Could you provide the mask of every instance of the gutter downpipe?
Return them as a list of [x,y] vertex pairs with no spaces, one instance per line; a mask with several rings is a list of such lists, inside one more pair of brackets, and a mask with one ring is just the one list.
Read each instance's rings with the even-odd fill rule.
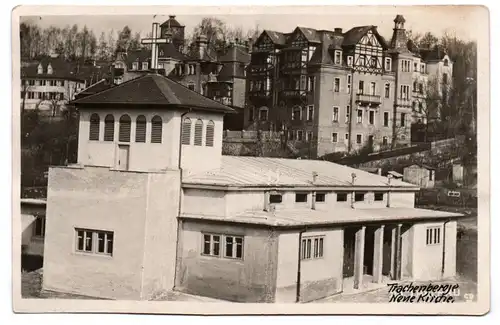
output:
[[444,276],[445,266],[446,247],[446,226],[451,220],[452,219],[448,219],[444,222],[443,227],[443,240],[442,259],[442,266],[441,273],[442,277]]
[[299,232],[299,239],[298,254],[298,258],[297,277],[296,296],[296,303],[299,303],[300,301],[301,292],[300,288],[301,284],[301,254],[302,246],[301,248],[302,237],[303,233],[307,231],[307,227],[306,227]]
[[192,111],[192,108],[189,108],[187,111],[181,114],[180,122],[179,143],[178,170],[179,168],[179,186],[178,209],[178,215],[177,217],[178,223],[176,243],[176,257],[175,261],[176,261],[175,267],[174,278],[174,284],[173,288],[177,287],[177,282],[180,266],[180,258],[181,254],[180,249],[181,249],[180,244],[181,229],[183,224],[183,222],[180,218],[182,211],[181,206],[182,208],[182,181],[183,171],[181,163],[182,161],[182,143],[183,121],[183,117]]

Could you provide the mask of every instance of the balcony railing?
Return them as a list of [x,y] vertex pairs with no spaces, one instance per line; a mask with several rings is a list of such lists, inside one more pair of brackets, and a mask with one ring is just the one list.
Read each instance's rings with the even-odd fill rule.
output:
[[361,104],[376,105],[380,105],[381,103],[381,96],[379,95],[359,94],[357,94],[356,97],[356,101],[360,103]]
[[412,101],[410,99],[398,98],[397,99],[397,104],[398,106],[407,107],[411,107],[412,105]]
[[307,95],[308,91],[306,90],[283,90],[282,92],[281,90],[281,95],[287,97],[298,97]]
[[265,98],[270,96],[271,94],[271,90],[251,90],[249,91],[249,95],[250,97],[259,98]]

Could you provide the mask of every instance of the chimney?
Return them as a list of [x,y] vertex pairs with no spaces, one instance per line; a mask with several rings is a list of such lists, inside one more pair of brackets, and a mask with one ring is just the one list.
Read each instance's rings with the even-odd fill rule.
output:
[[377,174],[381,176],[382,174],[382,168],[378,168],[377,170]]
[[177,17],[174,15],[169,15],[169,19],[174,19]]
[[318,172],[313,171],[312,176],[312,183],[315,184],[317,179],[318,174],[316,173]]
[[201,35],[197,37],[196,42],[197,49],[199,53],[200,59],[201,59],[205,56],[207,48],[207,38],[205,35]]
[[342,34],[342,28],[334,28],[334,33],[337,34]]

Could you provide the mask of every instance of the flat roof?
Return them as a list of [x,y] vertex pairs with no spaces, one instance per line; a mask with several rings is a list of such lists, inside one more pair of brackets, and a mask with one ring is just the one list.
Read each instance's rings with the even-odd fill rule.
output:
[[[369,187],[398,188],[415,191],[419,189],[416,185],[393,179],[388,184],[388,178],[361,170],[323,160],[311,160],[257,157],[231,156],[223,155],[221,159],[221,167],[213,170],[183,176],[183,186],[191,186],[195,185],[202,186],[237,187],[309,187],[313,188],[338,186],[343,187]],[[352,181],[352,174],[356,175],[354,185]]]
[[371,208],[367,209],[337,208],[333,211],[305,209],[287,209],[268,212],[261,210],[256,210],[248,211],[232,216],[206,215],[200,214],[189,214],[185,213],[180,216],[181,219],[201,220],[260,225],[279,227],[308,226],[335,225],[358,223],[383,222],[385,221],[391,223],[415,220],[434,219],[442,219],[455,218],[463,216],[462,214],[425,209],[413,208]]

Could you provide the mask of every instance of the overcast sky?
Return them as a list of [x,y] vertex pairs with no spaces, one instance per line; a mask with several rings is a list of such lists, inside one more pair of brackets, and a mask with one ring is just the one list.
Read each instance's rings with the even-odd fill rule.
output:
[[[446,32],[454,34],[462,39],[471,40],[477,39],[477,31],[478,19],[485,19],[484,11],[481,7],[449,6],[418,6],[340,7],[333,7],[274,8],[252,7],[248,8],[228,7],[216,9],[185,7],[175,7],[159,8],[154,10],[146,7],[136,8],[131,12],[142,14],[133,16],[124,14],[132,11],[114,8],[110,10],[100,8],[97,12],[93,9],[84,15],[74,16],[75,10],[63,12],[65,15],[54,16],[39,12],[40,16],[25,16],[20,19],[25,22],[33,22],[42,27],[54,26],[63,27],[67,25],[77,24],[81,27],[87,25],[98,37],[102,31],[107,32],[112,29],[116,32],[128,24],[133,32],[141,31],[143,35],[150,31],[152,22],[156,21],[161,23],[168,19],[168,15],[176,15],[176,19],[185,26],[187,34],[191,33],[195,25],[200,22],[202,17],[211,16],[219,18],[234,27],[240,26],[245,30],[253,28],[257,25],[262,29],[268,29],[283,32],[290,32],[297,26],[331,30],[337,27],[347,30],[355,26],[370,25],[378,26],[378,30],[384,37],[389,38],[392,34],[393,20],[397,14],[402,14],[406,20],[405,27],[419,33],[431,32],[439,37]],[[94,15],[105,13],[109,15]]]

